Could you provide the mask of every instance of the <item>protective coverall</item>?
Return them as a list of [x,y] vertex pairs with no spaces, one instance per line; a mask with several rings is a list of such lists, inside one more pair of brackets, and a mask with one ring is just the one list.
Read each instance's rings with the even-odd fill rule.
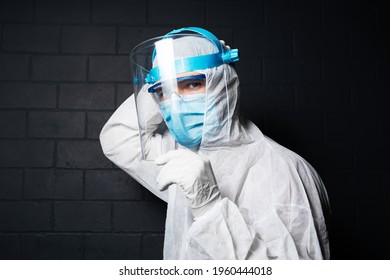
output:
[[[168,203],[165,228],[164,259],[329,259],[329,249],[328,234],[324,216],[329,210],[328,197],[322,181],[312,166],[297,154],[283,147],[264,135],[250,120],[245,123],[240,121],[238,111],[239,89],[239,80],[236,72],[231,65],[226,64],[202,71],[206,76],[209,98],[215,103],[205,115],[203,138],[199,148],[192,150],[210,161],[222,197],[199,218],[194,219],[181,188],[172,184],[167,191],[160,191],[157,186],[156,179],[161,169],[155,162],[142,160],[137,117],[134,95],[130,96],[116,111],[102,129],[100,139],[104,154],[113,162],[159,198]],[[161,134],[148,130],[147,152],[158,156],[165,153],[176,143],[167,129]],[[146,106],[144,112],[147,116],[148,121],[157,127],[162,121],[162,117],[156,106]],[[225,75],[228,82],[228,98],[218,98],[227,87],[219,85],[220,75]],[[186,53],[193,48],[203,48],[194,42],[186,42]],[[207,129],[208,124],[214,123],[216,114],[221,121],[217,128]],[[154,104],[152,98],[145,94],[145,104]],[[178,149],[187,149],[179,145]]]

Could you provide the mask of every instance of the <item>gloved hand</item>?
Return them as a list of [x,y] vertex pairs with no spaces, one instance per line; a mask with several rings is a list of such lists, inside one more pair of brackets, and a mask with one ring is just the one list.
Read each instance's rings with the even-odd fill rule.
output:
[[231,49],[229,45],[226,45],[225,41],[223,40],[219,40],[226,50],[227,50]]
[[158,165],[165,165],[161,170],[157,178],[158,188],[162,191],[168,188],[172,184],[176,184],[182,188],[187,199],[188,206],[191,208],[194,218],[198,218],[211,209],[216,202],[221,199],[220,192],[209,160],[204,158],[197,154],[187,149],[180,149],[171,151],[157,158],[154,162]]

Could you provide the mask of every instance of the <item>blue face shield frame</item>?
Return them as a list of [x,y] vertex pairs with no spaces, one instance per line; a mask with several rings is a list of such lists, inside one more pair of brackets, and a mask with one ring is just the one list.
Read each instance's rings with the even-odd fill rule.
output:
[[[218,49],[218,52],[211,54],[204,55],[185,58],[175,61],[175,66],[176,74],[187,72],[191,72],[197,70],[210,68],[217,67],[223,64],[227,64],[235,62],[239,60],[238,49],[234,49],[226,50],[216,36],[210,32],[204,29],[196,27],[187,27],[175,30],[174,30],[165,35],[163,39],[167,39],[172,37],[172,35],[188,31],[197,33],[202,35],[212,41]],[[157,81],[161,79],[159,66],[152,68],[146,77],[145,82],[149,84],[153,84]],[[153,60],[156,55],[156,48],[153,53]]]

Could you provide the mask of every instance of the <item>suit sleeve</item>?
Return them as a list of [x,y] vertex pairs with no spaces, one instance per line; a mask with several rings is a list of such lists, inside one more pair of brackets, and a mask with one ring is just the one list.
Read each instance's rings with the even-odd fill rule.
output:
[[[107,158],[135,179],[142,185],[162,200],[167,201],[167,193],[159,191],[156,184],[156,179],[158,172],[158,168],[153,161],[142,160],[140,139],[134,94],[133,94],[117,109],[105,125],[100,134],[100,141],[103,151]],[[167,141],[168,135],[161,135],[148,130],[147,133],[149,133],[145,147],[148,153],[157,155],[161,153],[164,145]],[[159,112],[150,112],[150,107],[148,111],[144,111],[150,113],[149,122],[155,123],[156,127],[161,121],[161,116]]]

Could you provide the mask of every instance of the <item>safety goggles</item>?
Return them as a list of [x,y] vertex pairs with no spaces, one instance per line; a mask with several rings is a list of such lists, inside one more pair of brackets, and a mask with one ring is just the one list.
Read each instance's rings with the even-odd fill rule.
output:
[[164,81],[158,82],[148,88],[148,92],[152,94],[158,101],[163,101],[173,93],[181,94],[183,95],[187,94],[200,93],[205,93],[205,74],[198,74],[196,75],[182,76],[177,78]]

